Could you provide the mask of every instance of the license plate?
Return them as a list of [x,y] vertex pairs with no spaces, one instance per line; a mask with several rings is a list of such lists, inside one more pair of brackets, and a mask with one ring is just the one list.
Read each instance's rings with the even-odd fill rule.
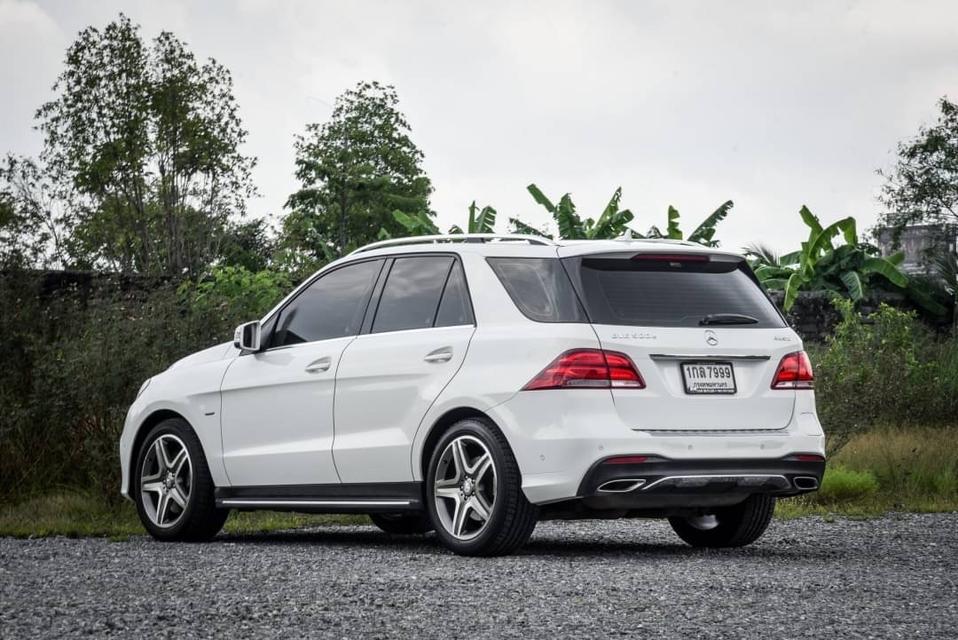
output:
[[736,394],[736,387],[733,368],[731,362],[720,362],[709,361],[705,362],[681,362],[681,369],[687,394]]

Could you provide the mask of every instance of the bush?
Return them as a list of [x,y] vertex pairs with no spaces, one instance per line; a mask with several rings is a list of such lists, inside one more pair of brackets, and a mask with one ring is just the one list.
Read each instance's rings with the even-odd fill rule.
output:
[[830,466],[824,476],[821,488],[816,496],[819,502],[839,502],[856,500],[864,498],[877,492],[879,487],[878,479],[869,471],[856,471],[840,466]]
[[817,396],[820,418],[830,438],[830,449],[835,452],[852,436],[880,424],[906,424],[939,425],[954,424],[958,411],[958,341],[952,338],[941,340],[917,320],[914,314],[883,305],[874,313],[863,320],[854,310],[850,301],[839,300],[835,302],[843,317],[823,349],[811,350],[815,368]]
[[5,311],[0,326],[4,338],[0,350],[4,366],[0,372],[0,475],[5,479],[0,490],[5,495],[25,495],[67,486],[116,498],[119,484],[118,440],[125,415],[141,383],[185,355],[230,339],[237,323],[260,316],[286,292],[288,284],[284,277],[231,268],[215,272],[201,283],[177,283],[167,280],[81,274],[4,273],[0,281],[0,304]]

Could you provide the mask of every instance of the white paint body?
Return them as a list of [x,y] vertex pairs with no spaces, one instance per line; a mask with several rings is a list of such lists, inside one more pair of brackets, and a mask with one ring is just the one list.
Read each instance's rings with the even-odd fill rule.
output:
[[[525,496],[537,505],[574,498],[585,472],[600,459],[617,454],[649,454],[675,459],[775,459],[794,453],[824,453],[824,439],[811,390],[774,390],[769,387],[780,357],[803,347],[792,329],[712,328],[719,345],[707,345],[702,328],[669,328],[533,322],[520,312],[486,260],[486,256],[549,257],[630,250],[661,250],[663,245],[639,241],[593,241],[541,246],[512,243],[460,243],[415,245],[377,249],[341,259],[317,275],[358,258],[439,253],[457,254],[464,268],[476,324],[370,334],[312,342],[247,354],[225,343],[185,358],[151,379],[129,410],[120,442],[123,495],[129,496],[135,439],[156,412],[175,412],[193,425],[203,447],[215,483],[218,487],[422,481],[424,446],[430,431],[447,412],[467,408],[490,417],[506,436],[520,468]],[[646,389],[577,389],[521,391],[522,387],[558,355],[572,348],[602,348],[629,354],[645,381]],[[761,355],[769,360],[735,362],[738,391],[734,396],[691,396],[684,393],[677,362],[652,360],[652,353],[679,355]],[[264,323],[309,283],[309,279],[263,319]],[[715,250],[682,245],[682,253]],[[438,352],[450,355],[431,362],[423,359]]]

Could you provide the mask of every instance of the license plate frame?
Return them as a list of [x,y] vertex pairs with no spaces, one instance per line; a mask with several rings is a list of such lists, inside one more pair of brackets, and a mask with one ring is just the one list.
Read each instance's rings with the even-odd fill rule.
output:
[[[684,389],[687,395],[735,395],[737,392],[737,383],[735,377],[734,367],[731,361],[709,360],[691,360],[680,362],[680,371],[682,376]],[[700,388],[697,383],[709,383],[712,379],[713,372],[709,370],[709,380],[690,380],[686,367],[727,367],[729,375],[725,380],[731,381],[731,387],[722,387]]]

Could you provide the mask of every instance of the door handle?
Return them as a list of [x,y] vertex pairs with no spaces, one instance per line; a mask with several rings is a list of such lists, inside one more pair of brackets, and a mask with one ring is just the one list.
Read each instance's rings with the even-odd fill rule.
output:
[[331,358],[327,356],[317,359],[305,367],[305,371],[308,373],[318,373],[327,371],[331,366]]
[[423,359],[425,362],[432,363],[442,363],[450,361],[453,356],[453,351],[451,347],[442,347],[444,348],[437,349],[427,354]]

